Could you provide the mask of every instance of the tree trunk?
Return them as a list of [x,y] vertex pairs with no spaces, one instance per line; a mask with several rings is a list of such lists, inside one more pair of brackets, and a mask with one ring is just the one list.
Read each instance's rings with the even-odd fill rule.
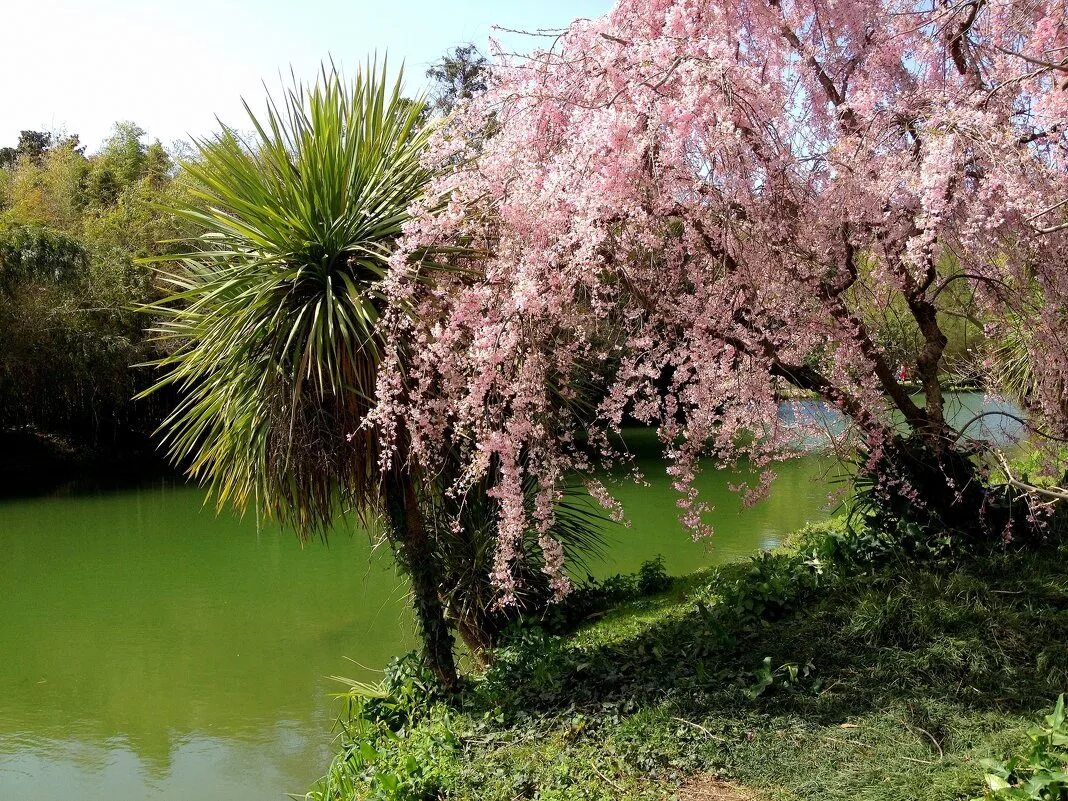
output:
[[459,681],[453,651],[453,637],[445,617],[445,611],[439,596],[440,580],[431,542],[425,528],[414,481],[402,460],[393,468],[385,479],[385,503],[390,526],[394,535],[398,555],[410,578],[414,605],[423,641],[425,656],[429,667],[446,690],[453,691],[459,687]]
[[1009,540],[1033,534],[1032,526],[1027,517],[1027,507],[988,482],[966,452],[942,441],[933,442],[920,433],[905,437],[895,437],[885,448],[878,462],[869,472],[879,506],[894,520],[911,521],[933,535],[950,533],[969,541]]

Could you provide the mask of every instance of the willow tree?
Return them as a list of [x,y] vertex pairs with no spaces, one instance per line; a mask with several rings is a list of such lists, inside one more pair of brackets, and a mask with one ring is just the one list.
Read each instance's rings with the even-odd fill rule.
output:
[[156,363],[165,373],[157,387],[178,387],[183,398],[162,426],[168,454],[211,488],[219,502],[252,507],[293,527],[302,539],[327,530],[339,512],[355,511],[365,519],[384,517],[396,555],[409,576],[428,661],[445,686],[456,685],[451,633],[444,618],[432,545],[419,506],[419,484],[404,454],[404,425],[390,432],[402,453],[385,464],[381,458],[378,431],[365,420],[373,401],[381,354],[377,327],[382,301],[379,285],[410,206],[421,197],[430,176],[419,161],[430,131],[420,123],[424,104],[401,97],[401,77],[390,83],[386,69],[368,65],[350,83],[331,67],[313,85],[287,90],[280,104],[269,97],[265,116],[246,107],[253,133],[247,137],[227,126],[214,138],[197,142],[196,156],[184,166],[195,186],[192,202],[176,211],[202,231],[162,272],[174,293],[151,308],[162,320],[155,331],[167,355]]
[[[1007,325],[1022,326],[1031,370],[1033,427],[1055,438],[1068,435],[1068,269],[1068,7],[1063,0],[838,0],[621,0],[602,18],[576,21],[548,50],[495,70],[493,86],[436,138],[435,153],[450,172],[437,180],[431,195],[450,198],[445,212],[423,208],[408,232],[405,251],[462,242],[483,252],[476,278],[458,275],[449,290],[419,291],[420,269],[402,256],[393,262],[397,298],[432,312],[411,366],[426,394],[391,397],[383,386],[380,417],[421,422],[416,448],[431,461],[443,425],[466,432],[471,476],[498,464],[495,488],[502,510],[496,577],[510,584],[516,545],[532,517],[520,500],[526,477],[534,475],[546,500],[532,521],[548,532],[552,496],[566,472],[593,465],[586,442],[611,447],[605,435],[632,416],[660,427],[687,524],[700,533],[709,519],[692,483],[702,457],[770,465],[796,437],[780,416],[779,399],[786,388],[815,394],[852,422],[845,434],[891,509],[961,533],[1009,535],[1043,504],[1068,495],[1011,477],[1008,493],[993,486],[973,428],[955,429],[945,409],[946,319],[960,313],[975,318],[995,343]],[[587,432],[556,417],[544,390],[547,378],[572,375],[590,363],[618,364],[606,385],[598,424]],[[882,345],[864,308],[901,309],[913,343],[904,372],[923,389],[920,399],[902,379],[902,363]]]

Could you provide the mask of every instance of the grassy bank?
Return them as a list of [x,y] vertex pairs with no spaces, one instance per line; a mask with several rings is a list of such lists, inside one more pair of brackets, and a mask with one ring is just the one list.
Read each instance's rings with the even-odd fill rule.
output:
[[[1051,542],[1025,551],[981,550],[962,554],[821,528],[803,531],[792,549],[678,579],[666,593],[634,598],[656,581],[579,594],[571,611],[545,626],[522,629],[457,704],[439,700],[414,660],[397,662],[376,694],[363,687],[353,694],[340,754],[313,799],[643,799],[676,798],[859,799],[957,799],[983,795],[986,758],[1005,758],[1028,747],[1027,732],[1068,688],[1068,546]],[[600,616],[597,605],[617,604]]]

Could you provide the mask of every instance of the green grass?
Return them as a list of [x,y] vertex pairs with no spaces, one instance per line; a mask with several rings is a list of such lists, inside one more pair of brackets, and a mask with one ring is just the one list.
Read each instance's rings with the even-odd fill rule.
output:
[[687,576],[664,594],[623,604],[589,625],[559,638],[531,628],[518,633],[457,706],[435,701],[412,709],[401,722],[369,729],[375,752],[370,760],[338,760],[333,767],[353,783],[344,793],[322,788],[322,798],[465,799],[668,799],[693,774],[712,773],[747,786],[769,799],[875,800],[971,798],[983,792],[983,758],[1002,758],[1024,746],[1027,731],[1068,687],[1068,546],[1052,544],[1017,553],[997,551],[924,561],[886,553],[873,564],[851,561],[848,538],[810,530],[797,550]]

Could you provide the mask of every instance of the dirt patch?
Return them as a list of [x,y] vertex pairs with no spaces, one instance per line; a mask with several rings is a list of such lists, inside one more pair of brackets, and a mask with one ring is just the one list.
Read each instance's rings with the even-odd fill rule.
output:
[[688,780],[678,791],[678,801],[760,801],[759,796],[753,791],[738,785],[732,784],[710,775],[701,775]]

